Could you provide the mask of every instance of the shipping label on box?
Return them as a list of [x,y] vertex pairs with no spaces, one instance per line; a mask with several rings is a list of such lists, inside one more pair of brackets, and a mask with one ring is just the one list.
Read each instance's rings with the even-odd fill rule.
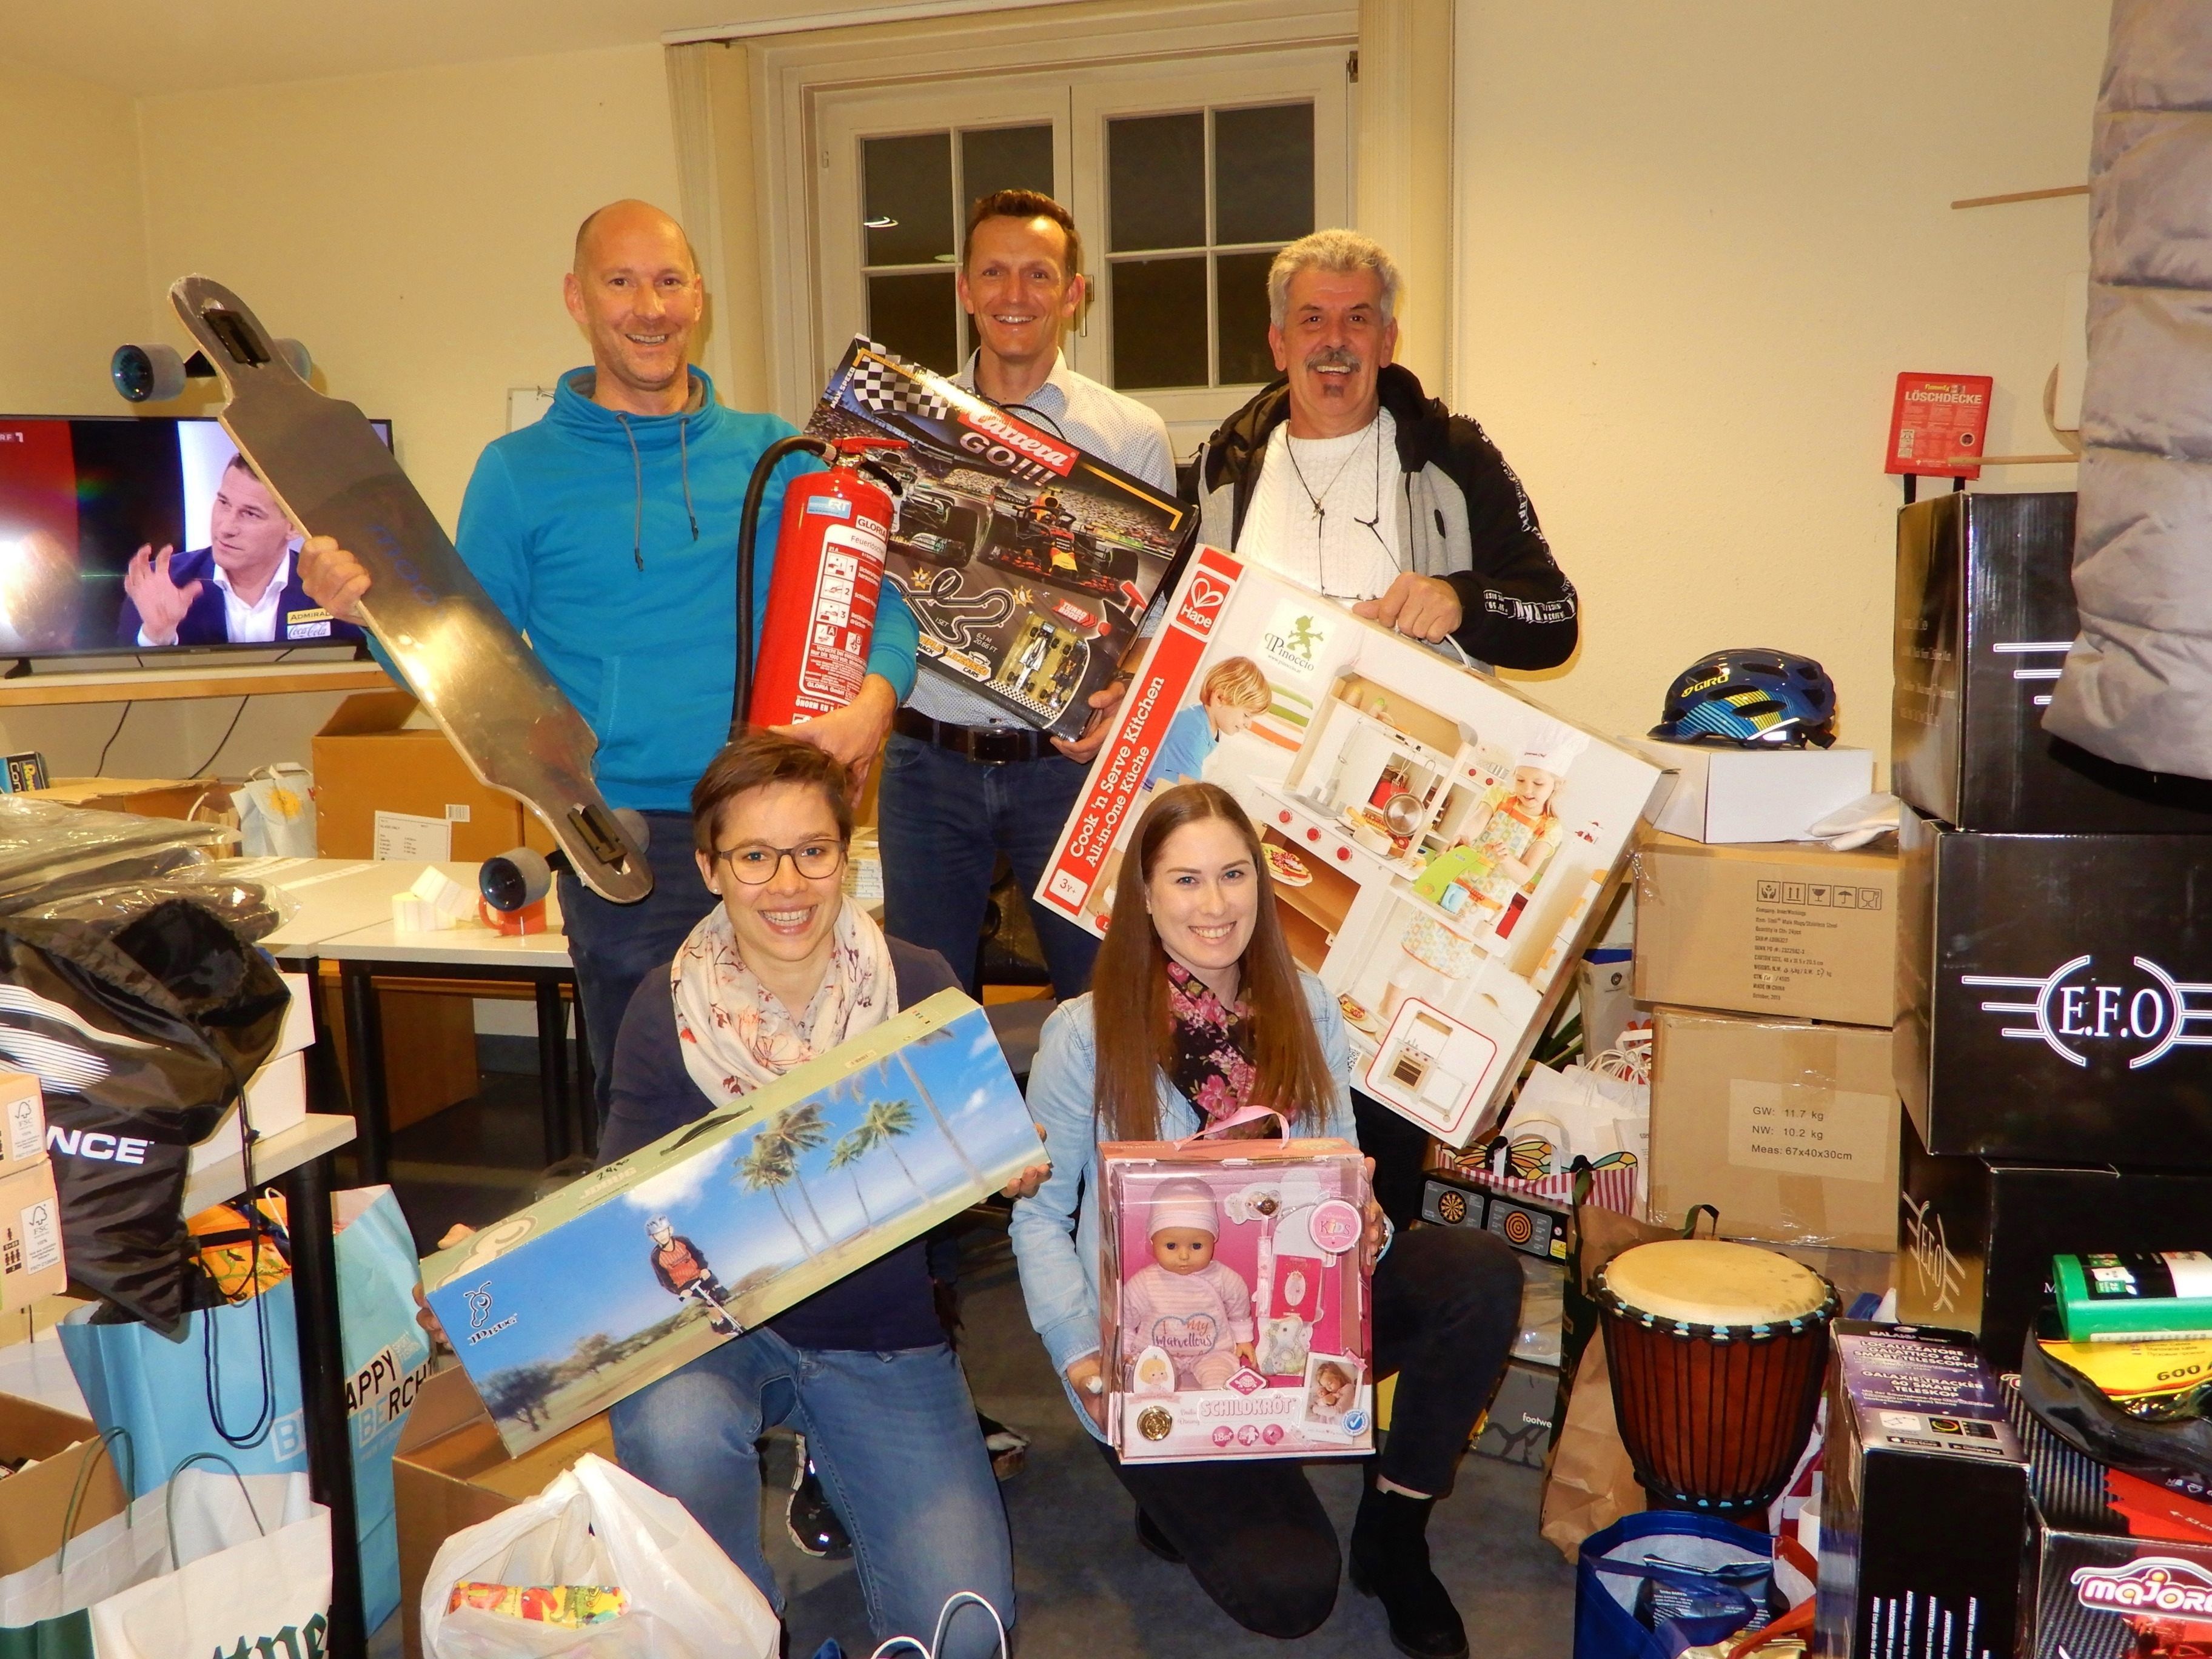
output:
[[0,1070],[0,1176],[8,1175],[46,1158],[46,1130],[40,1085],[37,1076],[27,1073]]
[[818,437],[891,437],[906,447],[872,454],[870,464],[897,479],[896,516],[884,574],[916,617],[921,672],[977,694],[1019,721],[1073,739],[1091,719],[1090,696],[1109,684],[1189,526],[1194,510],[1174,496],[1086,454],[1058,434],[862,337],[854,338],[834,374],[807,428]]
[[1364,1454],[1374,1447],[1370,1292],[1364,1250],[1364,1217],[1370,1192],[1361,1153],[1340,1139],[1311,1139],[1285,1141],[1108,1142],[1099,1147],[1101,1326],[1109,1421],[1125,1462]]
[[600,1170],[424,1262],[425,1292],[510,1450],[519,1452],[622,1399],[987,1197],[1042,1157],[1037,1134],[987,1018],[972,1001],[950,990],[930,999],[732,1105]]
[[1897,859],[1894,854],[1863,850],[1841,853],[1808,844],[1716,846],[1654,832],[1638,848],[1635,987],[1638,1001],[1885,1028],[1896,1018]]
[[1655,1048],[1651,1088],[1650,1204],[1654,1220],[1674,1226],[1700,1203],[1716,1206],[1727,1236],[1860,1250],[1888,1251],[1895,1243],[1899,1105],[1890,1076],[1892,1036],[1887,1030],[1753,1019],[1663,1006],[1655,1011]]
[[1652,763],[1539,708],[1497,683],[1273,574],[1206,546],[1194,555],[1035,894],[1047,910],[1103,934],[1134,826],[1158,792],[1188,777],[1218,784],[1237,799],[1261,833],[1279,918],[1293,957],[1337,996],[1354,1053],[1354,1085],[1440,1139],[1463,1146],[1509,1092],[1591,932],[1639,818],[1663,783]]

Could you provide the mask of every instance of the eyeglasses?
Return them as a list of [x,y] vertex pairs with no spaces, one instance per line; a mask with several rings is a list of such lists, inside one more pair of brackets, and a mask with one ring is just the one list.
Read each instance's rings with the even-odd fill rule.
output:
[[771,882],[787,856],[802,879],[820,879],[836,873],[844,862],[846,848],[834,839],[817,839],[785,848],[755,843],[733,848],[716,849],[716,859],[726,863],[739,884],[756,887]]

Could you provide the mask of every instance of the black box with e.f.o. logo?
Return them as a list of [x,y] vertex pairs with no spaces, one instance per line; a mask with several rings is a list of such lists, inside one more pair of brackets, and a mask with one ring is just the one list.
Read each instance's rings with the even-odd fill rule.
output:
[[2071,491],[2009,494],[1948,493],[1905,507],[1899,517],[1893,705],[1893,790],[1926,815],[1966,829],[2028,832],[2212,833],[2212,782],[2153,775],[2094,756],[2044,732],[2041,720],[2079,627],[2070,576],[2075,501]]
[[1929,1151],[2076,1164],[2108,1163],[2130,1167],[2212,1168],[2212,840],[2176,836],[2027,836],[1959,831],[1907,812],[1899,831],[1896,1083]]

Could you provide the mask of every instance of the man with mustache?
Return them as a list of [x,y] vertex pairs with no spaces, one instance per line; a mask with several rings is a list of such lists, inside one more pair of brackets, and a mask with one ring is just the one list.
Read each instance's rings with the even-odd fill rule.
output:
[[1270,345],[1284,375],[1230,417],[1206,444],[1198,466],[1202,539],[1297,580],[1403,634],[1486,665],[1540,670],[1565,661],[1577,640],[1576,591],[1554,562],[1520,481],[1475,422],[1426,397],[1414,375],[1394,362],[1401,276],[1389,253],[1371,240],[1347,229],[1320,230],[1282,249],[1269,269]]

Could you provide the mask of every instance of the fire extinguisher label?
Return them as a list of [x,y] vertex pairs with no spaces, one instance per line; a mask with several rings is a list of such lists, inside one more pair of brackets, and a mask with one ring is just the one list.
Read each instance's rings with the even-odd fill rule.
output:
[[[867,646],[878,600],[885,540],[880,528],[866,520],[852,527],[826,527],[811,611],[814,623],[803,661],[796,703],[800,719],[848,705],[857,694],[866,674]],[[852,509],[849,502],[817,496],[809,502],[809,510]]]

